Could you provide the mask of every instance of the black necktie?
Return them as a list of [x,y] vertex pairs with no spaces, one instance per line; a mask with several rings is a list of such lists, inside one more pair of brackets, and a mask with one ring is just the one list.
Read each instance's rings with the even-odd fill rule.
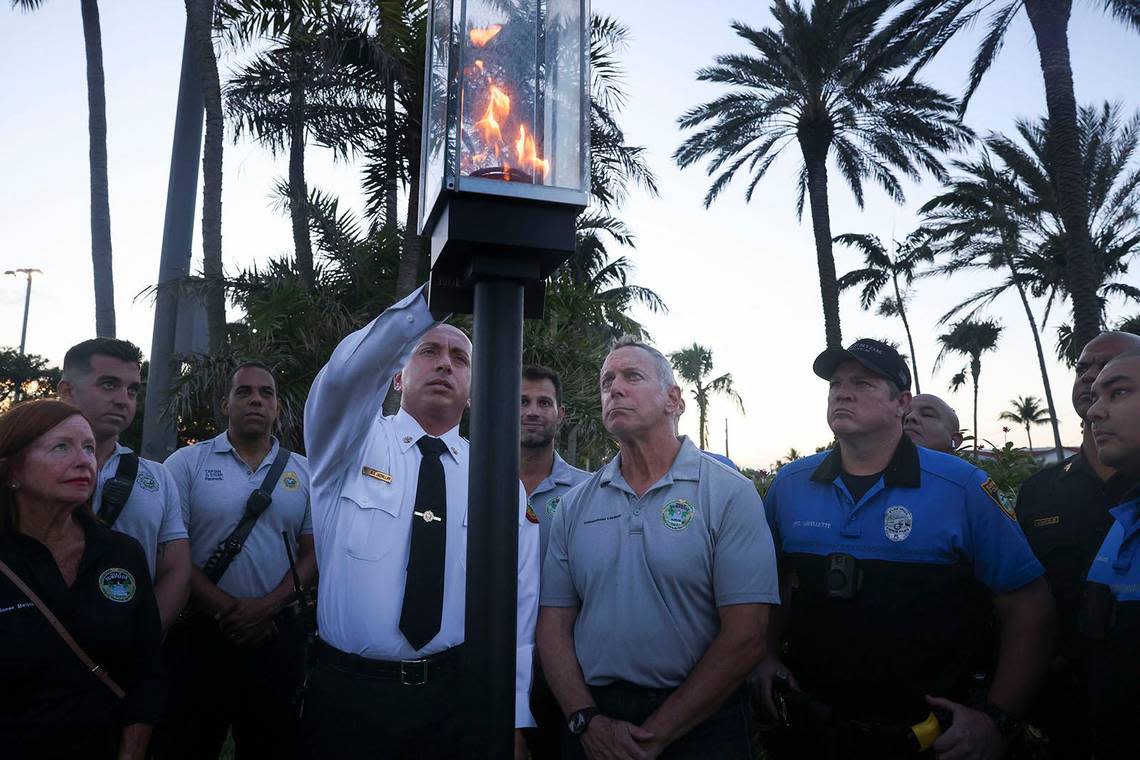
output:
[[443,602],[446,544],[446,496],[444,472],[440,457],[448,448],[442,440],[425,435],[416,443],[422,454],[415,497],[406,583],[399,628],[414,649],[419,650],[435,637],[441,626]]

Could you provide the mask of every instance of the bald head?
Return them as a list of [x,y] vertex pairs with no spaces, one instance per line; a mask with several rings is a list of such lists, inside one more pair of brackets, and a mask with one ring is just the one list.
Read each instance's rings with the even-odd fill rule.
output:
[[1132,476],[1140,475],[1140,347],[1123,352],[1105,364],[1092,386],[1092,400],[1087,417],[1100,461],[1105,465]]
[[395,378],[396,389],[402,393],[401,405],[429,434],[439,435],[457,425],[468,403],[470,391],[472,348],[471,341],[463,331],[451,325],[437,325],[422,336],[404,368]]
[[1092,386],[1098,374],[1108,362],[1126,352],[1133,350],[1140,350],[1140,335],[1118,331],[1108,331],[1100,334],[1086,344],[1077,361],[1075,368],[1076,374],[1072,394],[1072,401],[1075,410],[1082,420],[1087,420],[1087,414],[1092,402]]
[[916,445],[947,453],[957,448],[962,442],[959,419],[955,411],[943,399],[931,394],[918,394],[913,397],[904,420],[904,431]]

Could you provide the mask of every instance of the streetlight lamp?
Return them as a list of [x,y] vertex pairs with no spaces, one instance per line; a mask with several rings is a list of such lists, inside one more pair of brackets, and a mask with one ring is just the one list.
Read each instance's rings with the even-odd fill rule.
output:
[[510,506],[518,503],[519,405],[523,318],[542,315],[544,281],[575,249],[575,219],[586,205],[589,179],[589,0],[432,0],[429,6],[420,187],[420,232],[431,237],[430,307],[435,312],[474,313],[474,353],[466,594],[466,676],[471,693],[470,747],[481,757],[511,757],[514,713],[518,514]]
[[13,270],[6,270],[3,274],[8,275],[17,276],[24,273],[27,282],[19,351],[20,356],[25,353],[27,327],[28,323],[31,290],[33,274],[43,274],[42,271],[36,268],[21,268]]

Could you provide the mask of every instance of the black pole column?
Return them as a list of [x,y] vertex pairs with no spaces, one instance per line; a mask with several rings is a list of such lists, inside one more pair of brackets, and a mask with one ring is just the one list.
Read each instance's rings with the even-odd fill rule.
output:
[[524,287],[521,281],[493,278],[477,281],[474,287],[474,331],[468,521],[465,637],[468,661],[464,670],[471,708],[470,742],[464,751],[471,757],[500,759],[513,757],[513,733],[515,710],[515,680],[519,478],[519,409],[520,405]]
[[185,34],[169,176],[164,227],[161,249],[149,370],[144,412],[142,456],[161,462],[176,449],[177,441],[175,423],[162,416],[176,372],[172,359],[174,353],[179,294],[178,282],[189,275],[199,166],[201,159],[204,108],[202,91],[191,51],[188,24]]

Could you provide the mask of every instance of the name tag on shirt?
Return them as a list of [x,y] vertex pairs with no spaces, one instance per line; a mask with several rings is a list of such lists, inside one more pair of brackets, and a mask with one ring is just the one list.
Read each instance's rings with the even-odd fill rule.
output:
[[392,476],[379,470],[366,466],[362,467],[362,474],[368,477],[376,479],[386,483],[391,483],[393,479]]

